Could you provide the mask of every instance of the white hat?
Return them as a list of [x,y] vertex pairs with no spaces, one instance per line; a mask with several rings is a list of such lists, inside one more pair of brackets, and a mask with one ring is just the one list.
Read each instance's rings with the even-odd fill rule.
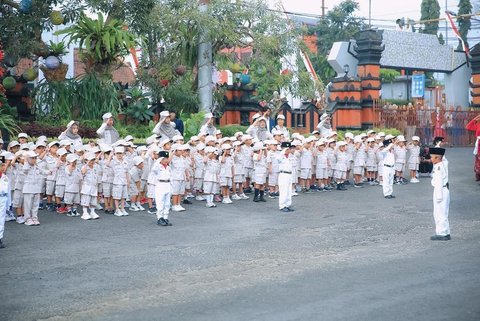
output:
[[413,136],[412,139],[412,141],[420,141],[420,137],[418,136]]
[[283,131],[273,129],[275,130],[272,131],[272,135],[274,136],[278,135],[282,135],[284,134]]
[[305,143],[309,143],[317,140],[316,139],[314,136],[308,136],[310,137],[306,138]]
[[69,146],[73,145],[73,142],[70,140],[68,140],[64,139],[66,140],[61,140],[59,143],[60,146],[64,146],[71,145]]
[[113,117],[112,113],[108,112],[108,113],[103,114],[102,119],[105,120],[106,120]]
[[45,135],[41,135],[43,136],[39,136],[37,139],[37,143],[39,141],[44,141],[44,142],[48,141],[47,137]]
[[85,157],[86,160],[89,161],[96,159],[96,155],[93,153],[90,152],[86,154]]
[[67,154],[66,161],[70,163],[74,162],[78,160],[78,156],[75,154],[69,154],[68,156]]
[[375,133],[377,133],[373,130],[368,130],[367,132],[367,136],[368,135]]
[[394,138],[396,137],[390,134],[388,134],[387,136],[386,134],[385,140],[389,140]]
[[322,145],[326,145],[326,140],[323,138],[319,139],[316,143],[315,146],[318,147]]
[[253,147],[253,151],[258,151],[262,149],[263,149],[264,146],[263,145],[261,142],[256,142],[258,143],[255,143]]
[[161,140],[159,144],[158,145],[163,148],[164,145],[168,143],[171,143],[171,140],[167,138],[162,140]]
[[236,147],[242,144],[243,143],[239,141],[235,141],[234,143],[233,141],[233,146]]
[[279,115],[278,114],[276,118],[278,119],[282,119],[285,120],[285,116],[281,114],[280,114]]
[[205,149],[206,147],[204,143],[200,143],[195,147],[197,151]]
[[300,146],[301,144],[302,143],[298,140],[295,140],[291,142],[291,145],[294,146]]
[[154,144],[152,143],[158,142],[157,135],[152,135],[146,138],[146,144],[149,145]]
[[362,139],[361,135],[358,135],[354,137],[354,143],[362,143]]
[[370,138],[367,138],[366,142],[373,142],[376,140],[372,137],[368,137]]
[[53,141],[49,143],[48,146],[50,148],[55,145],[59,145],[59,142],[57,141]]
[[28,158],[33,158],[38,156],[38,154],[33,151],[28,151],[24,153],[24,156]]
[[190,139],[190,141],[199,141],[199,137],[197,136],[192,136]]
[[337,144],[338,147],[342,146],[346,146],[348,144],[344,141],[339,141]]
[[95,153],[101,152],[100,148],[96,146],[94,146],[90,148],[90,152]]
[[349,132],[345,133],[345,138],[347,138],[354,139],[354,137],[353,133]]
[[117,146],[116,148],[115,146],[114,152],[115,154],[119,153],[123,153],[125,152],[125,148],[122,146]]
[[208,153],[212,153],[216,151],[216,148],[212,146],[206,146],[205,148],[205,152]]
[[380,132],[379,131],[378,136],[383,137],[385,137],[385,133],[384,132]]
[[37,147],[46,147],[46,142],[44,141],[37,141],[36,145],[34,146]]
[[28,139],[29,138],[28,134],[24,133],[20,133],[18,136],[18,138],[24,138]]
[[208,135],[204,132],[201,132],[197,134],[198,137],[201,138],[199,137],[204,137]]
[[136,150],[138,154],[139,153],[140,155],[140,153],[148,150],[146,146],[142,145],[143,146],[138,146]]
[[28,143],[23,143],[25,144],[21,144],[20,147],[21,150],[29,150],[30,148]]
[[179,144],[179,147],[178,145],[177,150],[183,151],[185,150],[189,150],[191,148],[189,144]]
[[324,120],[328,117],[330,116],[326,113],[325,113],[321,115],[320,119],[323,120]]
[[69,128],[76,123],[78,124],[78,122],[74,120],[72,120],[67,124],[66,128],[68,129]]
[[398,141],[405,142],[406,140],[404,136],[402,135],[400,135],[397,137]]
[[212,113],[208,112],[210,113],[207,113],[204,115],[204,119],[209,119],[214,117]]
[[332,131],[328,137],[332,137],[338,134],[337,133],[336,131]]
[[232,148],[233,147],[229,144],[222,144],[221,147],[222,150],[227,150]]
[[5,160],[13,160],[14,156],[14,154],[10,152],[5,152],[3,156],[5,157]]
[[172,139],[174,142],[178,140],[184,140],[184,137],[181,135],[174,135]]
[[15,157],[20,158],[26,157],[25,156],[25,151],[21,150],[20,150],[15,153]]
[[8,149],[9,149],[16,146],[20,146],[19,142],[14,140],[15,141],[11,141],[8,145]]
[[253,115],[252,119],[254,122],[257,118],[261,117],[261,115],[257,113]]
[[244,135],[243,132],[239,131],[235,133],[234,136],[238,138],[238,136],[243,136]]
[[216,138],[210,135],[208,136],[206,136],[205,141],[206,144],[212,141],[216,141]]
[[177,150],[181,145],[181,144],[174,143],[173,145],[172,143],[171,150],[173,151]]
[[319,134],[321,133],[317,130],[313,130],[315,131],[312,131],[311,135]]
[[215,133],[215,135],[222,134],[221,130],[216,130]]
[[134,165],[138,166],[140,164],[144,162],[144,159],[142,157],[138,156],[134,157],[133,161]]
[[134,139],[132,135],[127,135],[124,139],[124,141],[129,142],[129,141],[133,141]]
[[68,152],[65,148],[61,148],[57,151],[57,155],[62,156],[68,153]]
[[29,150],[34,150],[35,148],[35,144],[32,142],[28,142],[30,143],[27,143]]
[[103,144],[100,146],[100,150],[105,153],[108,152],[112,152],[113,150],[112,146],[106,144]]
[[242,136],[242,140],[244,143],[244,141],[253,139],[253,137],[248,134],[246,134]]

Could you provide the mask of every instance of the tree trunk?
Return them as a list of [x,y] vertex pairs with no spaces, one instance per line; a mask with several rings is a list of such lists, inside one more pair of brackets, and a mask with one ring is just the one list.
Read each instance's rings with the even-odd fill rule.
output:
[[[198,90],[200,103],[199,110],[209,112],[212,108],[213,95],[212,88],[212,46],[209,33],[205,26],[201,26],[199,32],[198,61]],[[199,11],[204,14],[206,14],[208,7],[208,0],[200,0],[199,5]]]

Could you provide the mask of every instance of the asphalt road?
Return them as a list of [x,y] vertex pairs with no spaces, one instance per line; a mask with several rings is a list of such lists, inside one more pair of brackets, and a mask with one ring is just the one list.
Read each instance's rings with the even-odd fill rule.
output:
[[430,179],[421,179],[421,183],[394,187],[395,200],[387,200],[382,197],[380,187],[369,187],[341,192],[319,193],[294,197],[295,212],[289,215],[277,210],[278,201],[270,200],[265,205],[242,200],[210,210],[199,202],[189,206],[187,212],[171,214],[172,227],[157,227],[153,215],[142,213],[120,218],[103,214],[98,221],[85,221],[53,213],[40,212],[41,227],[30,227],[7,222],[5,239],[8,248],[0,250],[0,320],[258,320],[435,320],[480,321],[480,187],[473,179],[471,149],[449,149],[451,197],[450,217],[452,240],[448,242],[433,242],[428,239],[434,232]]

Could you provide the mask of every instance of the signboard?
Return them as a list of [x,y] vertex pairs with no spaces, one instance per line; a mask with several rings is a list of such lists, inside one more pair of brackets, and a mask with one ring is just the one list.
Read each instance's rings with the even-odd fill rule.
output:
[[423,98],[425,89],[425,75],[423,74],[419,74],[417,75],[413,75],[412,78],[412,98]]

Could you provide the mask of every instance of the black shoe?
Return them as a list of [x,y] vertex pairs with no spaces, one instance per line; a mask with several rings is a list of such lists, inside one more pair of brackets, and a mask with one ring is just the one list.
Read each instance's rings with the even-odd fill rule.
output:
[[389,195],[385,196],[386,199],[390,199],[395,198],[391,195]]
[[348,189],[346,188],[344,183],[343,183],[341,184],[340,185],[340,189],[341,191],[345,191]]
[[168,219],[164,219],[164,222],[166,222],[168,226],[172,226],[172,222],[171,224],[170,221]]
[[450,235],[449,234],[444,236],[442,235],[435,235],[430,238],[433,241],[447,241],[451,239]]
[[168,223],[162,218],[161,218],[157,220],[157,225],[164,226],[168,226]]
[[252,189],[250,188],[246,188],[245,190],[244,188],[244,193],[247,194],[251,194],[252,193]]
[[347,180],[347,181],[344,182],[345,185],[351,185],[351,182]]
[[192,204],[192,202],[187,199],[184,199],[183,202],[183,204]]
[[5,246],[3,242],[3,239],[0,239],[0,248],[5,248]]
[[157,210],[156,207],[151,207],[153,208],[149,208],[147,212],[150,214],[156,214]]
[[291,211],[287,208],[289,207],[285,207],[281,209],[279,210],[286,213]]
[[360,183],[357,184],[356,182],[354,185],[355,188],[364,188],[364,186]]
[[290,212],[294,212],[295,210],[289,207],[287,207],[288,211]]
[[257,195],[258,196],[254,196],[253,201],[254,202],[259,202],[260,200],[259,196]]
[[262,194],[259,198],[259,201],[263,202],[267,202],[264,196]]

